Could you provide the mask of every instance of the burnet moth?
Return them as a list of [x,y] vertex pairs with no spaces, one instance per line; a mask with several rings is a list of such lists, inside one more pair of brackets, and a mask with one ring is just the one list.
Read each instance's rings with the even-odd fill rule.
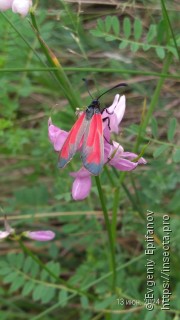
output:
[[[79,117],[71,129],[67,138],[64,143],[59,155],[58,166],[60,168],[64,168],[67,164],[73,157],[76,152],[80,148],[82,162],[84,167],[93,175],[99,175],[103,167],[104,161],[104,147],[103,126],[103,122],[101,114],[106,108],[101,111],[99,99],[105,94],[113,89],[118,88],[116,87],[126,86],[126,84],[122,83],[115,86],[104,92],[91,102],[91,103],[86,109]],[[93,98],[89,91],[88,89],[89,94]]]

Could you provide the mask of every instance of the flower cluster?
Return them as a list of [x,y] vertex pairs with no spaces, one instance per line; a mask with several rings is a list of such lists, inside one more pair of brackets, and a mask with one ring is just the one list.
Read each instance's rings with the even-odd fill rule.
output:
[[17,235],[15,231],[15,229],[11,228],[11,227],[8,223],[6,217],[5,218],[4,223],[5,229],[4,231],[0,231],[0,240],[2,240],[9,237],[12,239],[20,239],[21,237],[25,237],[29,238],[33,240],[44,242],[45,241],[49,241],[55,238],[55,233],[49,230],[42,231],[25,231],[20,234]]
[[32,0],[0,0],[0,11],[5,11],[11,8],[14,13],[18,13],[23,16],[26,16],[28,14],[30,7],[31,9],[32,4]]
[[[117,134],[119,131],[119,125],[124,115],[126,104],[125,96],[120,96],[118,93],[115,97],[112,105],[103,111],[102,116],[102,120],[108,117],[109,121],[103,121],[104,147],[104,163],[114,167],[120,171],[129,171],[133,170],[140,164],[146,164],[146,160],[142,157],[138,159],[138,157],[136,154],[129,152],[125,152],[122,146],[118,143],[114,141],[110,142],[110,134],[113,132]],[[91,173],[83,167],[79,171],[75,172],[71,172],[70,175],[75,179],[72,186],[72,196],[74,200],[82,200],[88,196],[90,192],[91,186]],[[62,130],[54,125],[53,124],[51,119],[49,119],[48,124],[48,133],[50,141],[53,145],[55,151],[60,152],[69,132]]]

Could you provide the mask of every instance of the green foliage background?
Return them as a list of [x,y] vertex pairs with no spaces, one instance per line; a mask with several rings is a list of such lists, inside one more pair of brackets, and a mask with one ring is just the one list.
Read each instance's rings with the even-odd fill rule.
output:
[[[114,5],[106,2],[65,2],[64,1],[40,1],[35,14],[41,36],[58,58],[66,73],[81,103],[76,107],[84,107],[91,102],[81,79],[85,77],[92,80],[90,84],[92,93],[96,95],[98,91],[112,86],[120,82],[125,82],[129,85],[126,94],[127,104],[125,116],[121,124],[121,133],[113,139],[120,142],[126,151],[133,151],[140,154],[146,145],[143,157],[148,161],[146,166],[138,167],[135,171],[126,174],[113,171],[111,167],[106,167],[100,178],[110,218],[116,207],[118,212],[116,250],[117,279],[115,292],[111,293],[111,275],[109,271],[108,240],[97,189],[94,180],[90,196],[82,202],[73,201],[70,194],[72,182],[69,172],[78,170],[81,164],[78,156],[73,159],[63,171],[57,169],[57,156],[48,140],[47,127],[48,117],[52,117],[54,124],[66,130],[70,129],[75,120],[75,115],[46,60],[38,41],[31,27],[29,16],[23,19],[9,11],[0,15],[0,181],[1,220],[3,230],[3,217],[5,213],[11,225],[19,232],[26,230],[52,229],[56,234],[56,239],[50,243],[36,243],[27,241],[23,243],[31,250],[23,253],[19,243],[11,241],[1,242],[0,275],[1,286],[0,293],[0,319],[61,319],[133,319],[158,320],[179,319],[180,290],[179,261],[180,256],[179,235],[180,220],[179,215],[180,204],[179,200],[180,192],[178,186],[180,175],[178,168],[180,160],[180,152],[178,144],[179,97],[178,86],[180,78],[178,73],[180,40],[178,28],[180,6],[176,3],[160,1],[140,1],[124,2]],[[153,311],[148,311],[143,304],[144,295],[146,291],[146,258],[144,254],[147,210],[153,211],[155,218],[156,251],[154,256],[156,285],[155,290],[156,305]],[[162,218],[164,213],[170,215],[171,239],[171,311],[161,311],[162,283],[160,276],[162,265]],[[103,102],[107,106],[111,104],[114,95],[108,94]],[[136,301],[134,305],[125,305],[125,301]],[[119,305],[117,299],[124,299],[124,305]],[[39,258],[35,260],[31,253]],[[38,263],[40,259],[45,267]]]

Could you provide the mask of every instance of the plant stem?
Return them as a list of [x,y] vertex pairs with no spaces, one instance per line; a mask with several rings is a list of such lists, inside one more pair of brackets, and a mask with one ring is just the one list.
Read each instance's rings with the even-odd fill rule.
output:
[[163,0],[161,0],[162,9],[164,16],[165,20],[166,19],[168,27],[171,33],[173,41],[174,41],[174,45],[176,49],[179,60],[180,62],[180,53],[177,43],[176,38],[174,34],[173,28],[171,24],[171,22],[169,18],[168,12],[166,8],[165,1]]
[[116,271],[115,254],[115,248],[112,233],[111,226],[108,214],[102,189],[100,180],[98,176],[95,176],[96,183],[98,191],[104,217],[107,230],[108,234],[110,251],[111,253],[111,267],[113,279],[112,282],[112,288],[113,292],[115,290],[116,278]]
[[[160,93],[165,80],[164,78],[160,78],[157,84],[153,97],[152,97],[150,105],[146,115],[145,114],[144,120],[142,126],[142,132],[145,132],[147,126],[155,108],[158,100],[159,98]],[[162,69],[162,73],[167,73],[169,67],[171,63],[172,55],[173,54],[169,53],[168,54],[166,58]]]
[[36,35],[42,49],[45,55],[50,66],[53,67],[57,68],[57,69],[53,71],[53,72],[61,87],[73,110],[76,110],[77,107],[80,106],[80,99],[78,96],[74,91],[69,80],[64,71],[60,63],[56,57],[55,55],[42,38],[39,32],[39,30],[37,24],[35,15],[33,11],[31,11],[30,14],[32,23],[31,26]]
[[118,186],[115,190],[114,194],[114,198],[112,214],[112,222],[111,227],[113,239],[114,245],[115,248],[116,239],[116,235],[117,227],[116,229],[117,223],[117,216],[119,204],[119,199],[120,189]]
[[[145,135],[146,128],[153,113],[159,98],[161,90],[165,80],[165,78],[161,77],[158,81],[157,85],[150,103],[147,113],[143,117],[143,121],[141,121],[141,122],[137,138],[136,143],[134,148],[134,152],[137,152],[143,136],[144,139],[144,133]],[[171,52],[170,54],[169,52],[165,60],[162,70],[162,74],[167,73],[168,70],[171,62],[172,56]]]
[[[137,70],[133,70],[108,68],[86,67],[75,67],[71,66],[73,67],[63,67],[64,72],[65,71],[74,72],[72,71],[79,72],[84,72],[109,73],[124,74],[148,76],[152,76],[160,78],[173,79],[180,79],[180,75],[176,74],[167,74],[169,73],[164,74],[160,74],[155,72],[151,72],[149,71],[145,72]],[[48,67],[40,67],[24,68],[19,67],[15,68],[6,68],[0,69],[0,72],[31,72],[35,71],[34,72],[38,71],[43,72],[58,71],[58,67],[52,67],[46,66]]]

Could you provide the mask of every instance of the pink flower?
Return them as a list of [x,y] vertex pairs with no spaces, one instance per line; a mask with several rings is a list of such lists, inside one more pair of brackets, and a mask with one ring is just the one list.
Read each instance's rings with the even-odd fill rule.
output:
[[75,178],[75,179],[72,186],[72,196],[74,200],[82,200],[86,198],[89,194],[91,187],[92,183],[91,182],[91,175],[88,170],[86,170],[83,166],[79,171],[75,172],[71,172],[70,175]]
[[16,234],[14,229],[11,228],[7,221],[6,216],[4,220],[5,231],[0,231],[0,241],[2,238],[2,240],[10,236],[12,240],[14,238],[15,240],[24,236],[33,240],[40,241],[49,241],[55,238],[55,233],[49,230],[43,231],[25,231],[20,234]]
[[12,4],[12,10],[14,13],[18,13],[23,16],[26,16],[28,14],[29,10],[30,9],[32,5],[32,1],[30,0],[14,0]]
[[[120,171],[129,171],[133,170],[140,164],[146,164],[146,160],[143,158],[138,159],[138,155],[130,152],[125,152],[122,146],[118,143],[114,141],[110,144],[110,136],[111,132],[118,133],[119,131],[119,125],[124,115],[126,105],[125,96],[120,96],[118,93],[115,97],[112,105],[103,111],[102,116],[103,121],[104,149],[104,163],[114,167]],[[72,196],[74,200],[83,200],[89,195],[91,187],[91,173],[83,167],[78,171],[76,172],[71,172],[70,175],[75,178],[72,187]],[[68,132],[64,131],[53,125],[50,118],[48,124],[49,127],[48,132],[50,140],[54,147],[55,151],[60,152],[63,145],[68,135]],[[81,148],[81,145],[78,147]]]
[[32,0],[0,0],[0,11],[4,11],[10,9],[15,13],[19,13],[20,15],[25,16],[27,15],[29,11],[32,6]]
[[116,142],[114,140],[112,146],[111,144],[109,149],[109,144],[106,140],[105,142],[105,157],[107,161],[108,164],[115,167],[117,170],[122,171],[131,171],[135,169],[138,165],[139,164],[146,164],[146,160],[145,159],[141,157],[138,161],[132,161],[134,160],[138,157],[136,154],[129,152],[124,152],[124,150],[122,146]]
[[55,151],[60,151],[68,135],[68,132],[65,131],[60,129],[52,124],[52,122],[51,117],[48,121],[48,134],[50,142],[52,143]]
[[55,233],[49,230],[45,230],[47,231],[27,231],[23,233],[24,236],[33,240],[44,242],[45,241],[49,241],[53,239],[54,239],[55,235]]
[[12,6],[12,4],[13,0],[0,0],[0,11],[5,11],[11,8]]
[[[103,111],[102,116],[102,118],[110,117],[110,131],[116,133],[116,135],[119,131],[119,124],[123,118],[126,106],[126,100],[124,95],[122,96],[121,97],[118,93],[115,97],[112,105]],[[106,126],[104,127],[107,127],[107,123]]]

